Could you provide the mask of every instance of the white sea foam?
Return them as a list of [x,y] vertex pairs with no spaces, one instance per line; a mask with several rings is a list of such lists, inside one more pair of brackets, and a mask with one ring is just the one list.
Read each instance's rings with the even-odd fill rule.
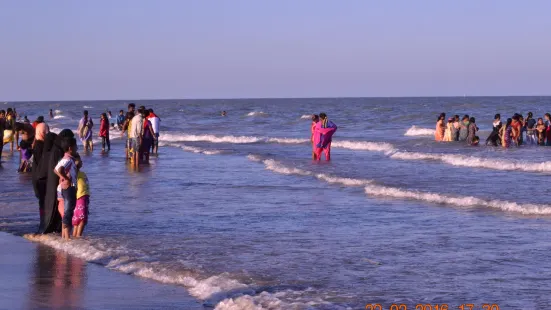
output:
[[309,115],[303,115],[299,118],[302,119],[310,119],[308,120],[312,119],[312,114],[307,114]]
[[486,200],[470,196],[453,196],[442,194],[409,190],[392,187],[373,185],[367,185],[365,189],[366,194],[373,196],[418,200],[433,203],[459,206],[460,207],[469,207],[478,206],[491,208],[509,212],[515,212],[530,215],[551,215],[551,205],[523,204],[514,202],[498,200]]
[[408,129],[404,135],[407,136],[433,136],[435,133],[435,129],[425,128],[418,127],[414,125]]
[[52,118],[55,119],[59,119],[66,118],[66,116],[62,115],[56,115]]
[[313,176],[318,179],[322,181],[326,182],[330,184],[339,184],[345,186],[353,187],[364,186],[372,183],[372,180],[360,179],[346,178],[333,176],[326,174],[317,174],[313,172],[294,167],[290,167],[283,164],[275,160],[271,159],[263,159],[256,155],[251,155],[246,156],[249,160],[257,162],[262,162],[265,166],[266,169],[280,174],[289,175],[309,176]]
[[397,152],[389,156],[394,159],[409,160],[436,160],[450,165],[467,167],[491,169],[495,170],[512,171],[519,171],[532,172],[547,173],[551,172],[551,161],[535,163],[515,161],[502,159],[484,158],[455,154],[436,154],[413,152]]
[[92,106],[88,106],[84,105],[83,108],[87,109],[91,109],[94,107]]
[[44,244],[87,261],[92,261],[104,264],[107,268],[133,275],[154,280],[163,283],[181,285],[187,288],[190,294],[195,297],[202,300],[206,300],[217,294],[239,290],[247,291],[247,286],[232,278],[226,273],[201,279],[197,273],[192,271],[179,270],[177,271],[158,262],[151,262],[141,261],[137,258],[132,256],[133,252],[119,246],[115,248],[107,248],[102,249],[98,246],[85,239],[66,241],[55,235],[38,235],[30,234],[23,236],[28,240]]
[[269,138],[265,141],[269,143],[289,144],[303,144],[308,143],[311,141],[308,139],[288,138]]
[[173,133],[163,133],[158,140],[168,142],[197,142],[202,141],[214,143],[227,143],[240,144],[255,143],[259,142],[263,140],[263,138],[256,137],[252,136],[225,136],[203,135],[177,134]]
[[187,152],[198,153],[208,155],[217,155],[222,153],[222,151],[220,150],[210,150],[202,148],[191,146],[175,144],[175,143],[160,142],[158,146],[166,146],[179,148]]
[[343,140],[345,141],[332,141],[332,147],[349,149],[354,150],[371,151],[388,153],[396,150],[393,145],[385,142],[379,142],[357,141],[349,141]]
[[264,117],[269,116],[269,114],[261,111],[255,111],[253,112],[249,112],[247,115],[247,116],[252,117],[261,117],[259,116]]
[[54,109],[54,114],[57,114],[55,115],[60,114],[64,113],[63,112],[62,110],[56,109],[55,111]]

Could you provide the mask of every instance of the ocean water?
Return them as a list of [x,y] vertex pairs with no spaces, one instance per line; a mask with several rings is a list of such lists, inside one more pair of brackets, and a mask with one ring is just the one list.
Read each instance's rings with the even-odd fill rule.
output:
[[[366,304],[381,304],[385,310],[392,304],[448,304],[452,309],[462,304],[497,304],[502,309],[550,309],[551,248],[550,147],[526,147],[506,149],[432,141],[438,113],[476,116],[482,143],[490,132],[494,113],[506,116],[531,111],[538,117],[551,110],[551,97],[369,98],[133,101],[154,109],[162,119],[159,157],[152,159],[151,165],[134,172],[124,161],[124,145],[119,133],[111,131],[112,152],[85,154],[83,170],[89,175],[92,191],[89,223],[83,239],[64,243],[55,235],[25,237],[119,272],[183,287],[207,308],[224,309],[363,309]],[[35,231],[38,225],[38,204],[33,194],[29,176],[15,173],[18,158],[4,151],[0,176],[0,229],[21,236]],[[104,110],[126,110],[126,101],[9,103],[32,120],[54,108],[57,116],[49,122],[51,129],[76,128],[81,111],[87,108],[96,121]],[[311,161],[309,114],[324,112],[340,127],[334,137],[331,163]],[[229,112],[227,117],[220,117],[221,110]]]

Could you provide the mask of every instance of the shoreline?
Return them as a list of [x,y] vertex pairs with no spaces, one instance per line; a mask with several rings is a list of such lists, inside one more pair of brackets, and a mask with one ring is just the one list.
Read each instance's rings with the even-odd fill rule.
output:
[[0,272],[4,281],[0,281],[0,297],[2,301],[2,308],[16,309],[31,308],[81,308],[90,309],[121,308],[144,309],[176,308],[185,309],[205,309],[198,301],[188,294],[184,287],[164,284],[122,273],[114,272],[98,265],[88,263],[84,260],[46,245],[30,241],[20,236],[0,231]]

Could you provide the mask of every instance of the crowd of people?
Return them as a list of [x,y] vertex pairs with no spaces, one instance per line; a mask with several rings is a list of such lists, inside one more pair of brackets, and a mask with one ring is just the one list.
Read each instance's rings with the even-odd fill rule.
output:
[[[510,118],[503,122],[499,113],[495,115],[492,127],[492,131],[486,141],[486,145],[497,146],[502,146],[506,148],[513,146],[528,145],[542,145],[551,146],[551,114],[546,113],[543,118],[534,119],[532,112],[528,112],[526,119],[522,114],[515,114]],[[458,115],[448,118],[446,123],[446,113],[441,113],[437,120],[435,134],[435,140],[440,142],[463,141],[470,145],[479,145],[479,139],[477,133],[479,129],[476,124],[474,117],[470,117],[466,115],[460,120]]]
[[465,115],[460,119],[459,115],[455,115],[446,121],[446,113],[441,113],[437,120],[435,132],[435,140],[442,142],[463,141],[470,145],[478,145],[479,142],[479,138],[476,134],[479,129],[476,124],[475,118],[468,115]]
[[[81,237],[88,220],[90,197],[90,188],[87,176],[82,170],[83,162],[78,152],[77,137],[81,140],[85,152],[94,152],[93,131],[94,123],[88,111],[84,111],[75,134],[71,129],[64,129],[58,134],[52,132],[41,115],[31,124],[27,117],[20,119],[15,109],[9,108],[5,111],[0,109],[0,155],[4,146],[9,144],[12,154],[16,148],[20,151],[19,173],[32,173],[33,188],[39,204],[40,222],[39,233],[60,232],[64,239]],[[134,167],[149,162],[150,153],[157,154],[160,122],[160,118],[153,111],[142,106],[136,110],[135,104],[130,103],[126,114],[121,110],[116,123],[110,123],[111,112],[101,113],[98,137],[102,137],[102,151],[111,151],[110,128],[120,130],[123,137],[126,132],[127,136],[125,145],[127,158]],[[52,110],[49,111],[50,120],[54,118]]]

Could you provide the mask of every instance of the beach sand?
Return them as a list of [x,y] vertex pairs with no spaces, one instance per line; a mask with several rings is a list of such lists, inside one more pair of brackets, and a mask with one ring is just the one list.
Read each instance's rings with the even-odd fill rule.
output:
[[111,271],[101,266],[95,265],[44,245],[35,244],[24,239],[4,232],[0,232],[0,301],[0,309],[44,309],[48,308],[113,309],[204,309],[201,305],[187,293],[183,287],[165,285],[116,272]]

